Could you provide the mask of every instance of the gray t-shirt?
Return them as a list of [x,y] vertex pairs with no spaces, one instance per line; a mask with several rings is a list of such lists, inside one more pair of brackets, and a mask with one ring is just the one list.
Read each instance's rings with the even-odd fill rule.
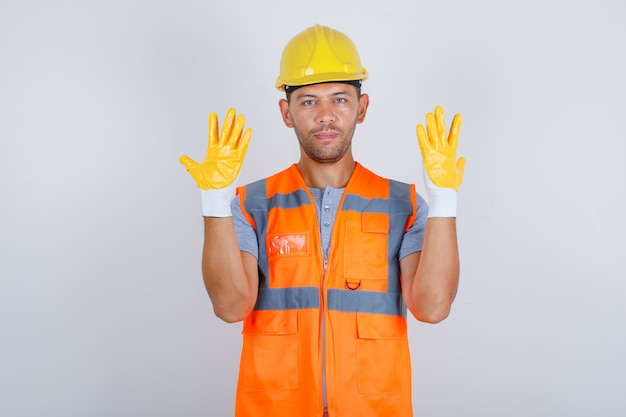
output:
[[[326,187],[325,189],[309,188],[317,206],[318,221],[320,229],[324,258],[327,260],[330,243],[331,233],[334,221],[344,189],[340,188]],[[423,242],[428,212],[428,205],[421,196],[417,193],[417,216],[414,223],[404,235],[399,252],[399,260],[409,254],[421,251]],[[253,228],[244,217],[241,210],[239,198],[235,198],[231,203],[231,207],[237,240],[241,250],[250,253],[258,259],[258,241]]]

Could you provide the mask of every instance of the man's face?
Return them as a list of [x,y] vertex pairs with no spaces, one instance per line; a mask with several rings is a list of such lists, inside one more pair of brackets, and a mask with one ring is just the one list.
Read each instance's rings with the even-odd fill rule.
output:
[[356,87],[342,83],[325,83],[302,87],[293,92],[289,101],[281,100],[280,105],[284,122],[289,127],[293,127],[303,152],[312,160],[319,163],[333,163],[342,159],[351,148],[351,143],[356,124],[364,120],[369,98],[365,94],[358,98]]

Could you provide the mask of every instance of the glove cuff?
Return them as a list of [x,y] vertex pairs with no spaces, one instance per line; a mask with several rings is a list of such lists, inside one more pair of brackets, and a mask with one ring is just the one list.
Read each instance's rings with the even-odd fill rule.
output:
[[435,187],[432,189],[428,189],[429,203],[429,207],[428,218],[433,217],[456,217],[457,213],[457,191],[450,188],[439,188]]
[[442,188],[435,186],[429,177],[426,171],[424,169],[424,180],[429,199],[429,207],[428,218],[433,217],[456,217],[457,213],[457,190],[450,188]]
[[204,190],[201,190],[202,211],[204,217],[231,217],[232,215],[230,204],[235,195],[236,181],[235,181],[225,188]]

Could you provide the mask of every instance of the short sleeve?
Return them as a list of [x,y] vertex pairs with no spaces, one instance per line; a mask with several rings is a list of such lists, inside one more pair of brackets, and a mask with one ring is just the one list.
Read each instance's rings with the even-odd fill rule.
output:
[[240,199],[237,197],[231,201],[231,208],[236,235],[237,240],[240,250],[251,254],[258,259],[258,240],[254,229],[245,218],[242,212],[240,204]]
[[428,205],[424,199],[417,193],[416,199],[417,209],[417,213],[415,221],[411,227],[405,232],[399,251],[399,260],[412,253],[421,251],[423,243],[428,213]]

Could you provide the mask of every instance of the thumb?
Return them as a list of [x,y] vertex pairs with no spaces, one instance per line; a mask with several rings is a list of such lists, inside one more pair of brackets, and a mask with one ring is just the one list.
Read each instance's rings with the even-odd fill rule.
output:
[[457,163],[457,191],[459,187],[460,188],[463,178],[466,160],[464,157],[460,157]]
[[196,162],[187,156],[186,155],[180,157],[179,160],[180,163],[186,167],[184,168],[188,171],[195,166],[199,165]]

